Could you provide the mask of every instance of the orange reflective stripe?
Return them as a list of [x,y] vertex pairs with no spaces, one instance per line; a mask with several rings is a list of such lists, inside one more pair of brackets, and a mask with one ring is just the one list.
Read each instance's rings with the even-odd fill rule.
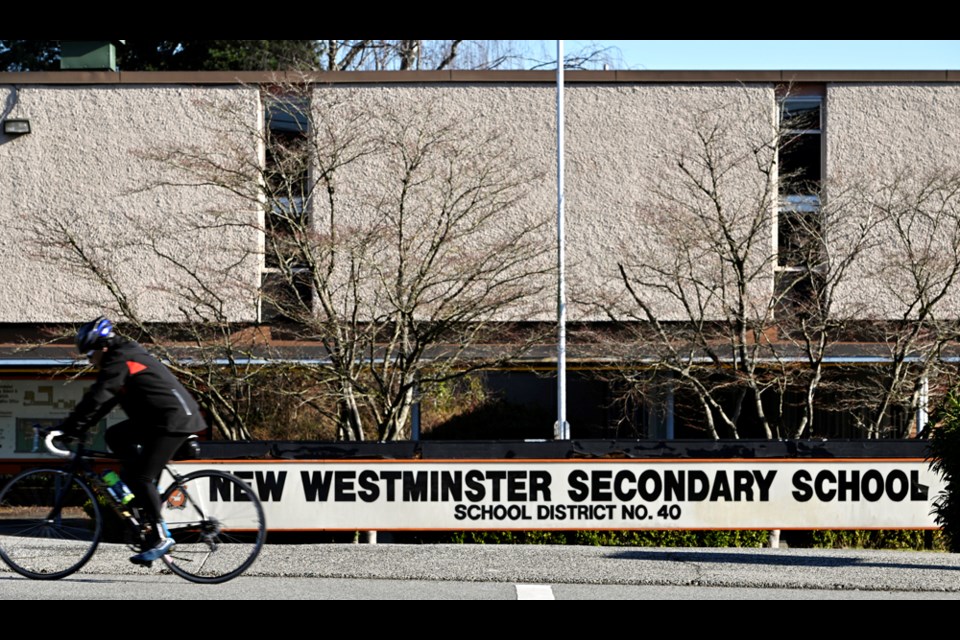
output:
[[127,361],[127,366],[130,374],[134,375],[138,373],[147,369],[146,365],[132,361]]

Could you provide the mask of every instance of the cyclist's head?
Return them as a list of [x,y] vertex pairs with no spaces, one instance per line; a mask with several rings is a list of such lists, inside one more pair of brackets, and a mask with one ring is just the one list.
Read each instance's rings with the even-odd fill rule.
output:
[[89,357],[93,352],[98,351],[111,344],[116,335],[111,320],[101,316],[96,319],[81,326],[78,331],[76,337],[76,345],[79,352]]

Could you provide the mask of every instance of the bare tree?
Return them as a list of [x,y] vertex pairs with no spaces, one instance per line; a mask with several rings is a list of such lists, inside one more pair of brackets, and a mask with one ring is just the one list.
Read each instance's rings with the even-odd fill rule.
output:
[[[317,41],[319,68],[323,70],[433,70],[456,69],[484,70],[505,69],[556,69],[556,50],[548,51],[546,47],[533,44],[529,41],[500,40],[325,40]],[[591,43],[565,54],[564,65],[566,69],[594,69],[621,65],[621,57],[615,48]]]
[[425,41],[421,40],[317,40],[318,69],[331,71],[350,70],[441,70],[453,66],[457,60],[459,51],[465,41],[457,40]]
[[[190,179],[192,174],[163,161],[151,165],[156,184],[139,183],[140,174],[114,176],[93,200],[79,199],[68,209],[47,208],[40,210],[25,208],[19,224],[36,258],[47,262],[62,276],[53,282],[54,312],[78,322],[90,319],[84,314],[109,314],[124,334],[140,341],[166,361],[197,396],[218,435],[230,439],[248,439],[258,413],[248,389],[258,387],[265,370],[256,366],[258,337],[254,331],[239,331],[238,320],[255,320],[260,255],[256,253],[258,208],[249,204],[259,190],[241,180],[258,161],[256,139],[240,139],[219,128],[227,112],[236,118],[238,109],[254,119],[261,111],[235,91],[216,92],[224,101],[223,110],[197,126],[204,133],[194,135],[197,148],[183,151],[198,166],[210,167],[204,154],[222,159],[216,187]],[[140,130],[138,139],[128,150],[139,165],[154,153],[156,137],[167,140],[166,132],[160,128]],[[90,158],[89,171],[109,173],[115,159]]]
[[[119,66],[126,71],[246,70],[255,71],[435,70],[460,69],[480,70],[556,68],[556,56],[534,43],[550,41],[484,40],[327,40],[128,40],[117,50]],[[0,40],[0,70],[11,71],[55,70],[60,66],[61,40]],[[588,44],[566,54],[566,69],[585,69],[621,65],[616,48]]]
[[[852,265],[877,246],[880,214],[873,210],[862,216],[864,191],[849,185],[796,185],[804,175],[783,170],[780,154],[796,139],[793,131],[809,128],[792,122],[769,123],[768,106],[746,116],[740,107],[727,106],[699,111],[691,117],[688,147],[665,150],[663,157],[671,163],[650,184],[650,199],[639,205],[637,215],[657,231],[656,242],[625,247],[618,268],[627,304],[614,295],[602,305],[609,318],[632,337],[625,362],[634,363],[622,373],[632,382],[627,388],[654,404],[663,394],[664,378],[679,390],[691,390],[711,438],[740,437],[742,429],[755,421],[765,438],[796,438],[810,432],[816,414],[826,358],[836,344],[847,337],[862,309],[836,301],[854,277]],[[801,408],[799,421],[791,417],[793,404]],[[742,422],[749,407],[750,422]],[[798,199],[789,194],[810,194]]]
[[[528,318],[550,285],[549,216],[525,214],[521,202],[544,171],[516,152],[517,145],[501,132],[472,126],[473,118],[447,114],[429,104],[390,100],[362,106],[333,92],[312,92],[309,110],[294,106],[296,118],[305,119],[306,136],[292,141],[265,181],[269,216],[282,231],[273,235],[268,262],[277,264],[283,291],[305,292],[271,300],[281,315],[293,321],[295,335],[322,343],[329,358],[327,371],[338,406],[341,438],[362,439],[364,412],[371,417],[380,441],[405,437],[412,405],[435,385],[523,354],[537,334],[513,333],[514,321]],[[288,87],[279,107],[307,104],[297,87]],[[312,170],[305,177],[296,158],[307,159]]]
[[[751,399],[768,438],[775,430],[761,402],[762,394],[772,385],[761,362],[771,353],[767,333],[777,306],[768,286],[776,260],[769,241],[777,198],[776,165],[777,129],[747,131],[733,125],[742,114],[722,109],[700,111],[690,124],[690,146],[664,154],[671,162],[650,184],[650,200],[639,205],[637,215],[658,232],[656,246],[626,247],[618,266],[620,278],[627,294],[626,303],[601,303],[609,318],[634,335],[635,357],[642,358],[646,367],[669,373],[677,383],[693,391],[701,404],[711,438],[722,437],[715,420],[724,426],[723,435],[738,438],[743,403]],[[732,392],[733,403],[725,401]]]
[[[542,311],[554,283],[549,213],[523,206],[527,193],[541,183],[548,164],[521,156],[513,139],[469,114],[449,114],[427,101],[375,100],[306,83],[258,87],[271,127],[249,119],[249,112],[215,100],[199,105],[222,130],[218,144],[178,144],[139,150],[136,156],[156,167],[154,180],[130,189],[128,195],[195,191],[196,209],[150,220],[134,215],[114,227],[118,234],[85,238],[72,231],[83,227],[62,211],[35,217],[37,247],[90,283],[88,305],[110,310],[127,328],[162,352],[203,398],[224,438],[248,438],[252,389],[268,371],[286,384],[274,392],[331,419],[341,440],[406,438],[413,405],[436,385],[522,355],[541,335],[537,325],[525,322]],[[177,318],[152,318],[138,302],[148,293],[165,297],[179,312]],[[170,272],[153,282],[129,270],[131,256],[139,263],[161,264]],[[273,320],[260,328],[235,321],[259,303]],[[315,348],[292,358],[268,346],[271,337]],[[185,252],[184,244],[204,234],[218,239]],[[263,283],[250,279],[265,270]]]
[[[956,379],[956,364],[945,356],[958,337],[960,252],[959,177],[951,172],[924,173],[892,172],[885,176],[838,177],[829,183],[797,186],[804,172],[791,173],[778,163],[796,131],[811,128],[783,122],[769,129],[736,127],[737,120],[762,122],[770,117],[721,108],[698,112],[691,120],[691,146],[663,152],[672,164],[650,182],[650,197],[638,206],[637,217],[657,231],[654,243],[633,237],[617,266],[626,297],[615,292],[600,304],[618,330],[617,341],[607,345],[623,356],[627,394],[654,404],[662,395],[663,380],[697,399],[710,437],[740,437],[746,407],[766,438],[795,438],[818,433],[813,420],[823,411],[846,414],[865,437],[907,436],[929,398],[948,389]],[[846,341],[860,347],[860,364],[826,373],[825,362]]]
[[[956,366],[945,358],[948,349],[960,336],[956,319],[960,316],[960,293],[957,286],[960,273],[960,174],[953,171],[918,172],[899,170],[874,181],[865,205],[873,208],[882,221],[878,229],[882,234],[885,250],[876,253],[872,262],[860,266],[861,288],[874,296],[863,331],[863,337],[883,347],[883,362],[864,368],[864,382],[862,394],[853,398],[858,405],[852,413],[867,437],[879,437],[888,433],[902,438],[915,430],[917,412],[925,409],[926,395],[939,387],[941,394],[956,381]],[[905,413],[901,421],[894,420],[897,410]]]
[[[823,380],[826,360],[833,347],[856,331],[864,308],[849,303],[841,305],[842,292],[850,285],[852,267],[867,254],[880,246],[882,239],[876,230],[881,216],[858,206],[864,195],[857,189],[836,183],[817,191],[814,206],[792,206],[782,203],[779,222],[781,239],[780,264],[788,266],[777,274],[775,327],[780,344],[774,350],[774,358],[780,390],[779,397],[783,403],[794,388],[802,397],[799,423],[788,425],[780,437],[801,438],[813,432],[818,406],[838,407],[839,402],[817,401]],[[790,176],[782,175],[780,180],[789,180]]]
[[[162,239],[148,234],[142,219],[128,219],[129,228],[145,232],[141,240],[123,246],[117,239],[89,237],[79,232],[85,225],[74,216],[57,211],[36,219],[32,225],[31,236],[39,258],[53,262],[61,272],[77,279],[64,285],[75,293],[71,301],[85,308],[96,308],[116,319],[122,333],[144,343],[167,364],[198,398],[211,424],[221,437],[232,440],[250,439],[250,421],[257,408],[251,406],[249,388],[257,385],[264,376],[262,369],[253,365],[253,336],[234,333],[228,318],[231,299],[245,289],[225,282],[222,272],[214,273],[186,257],[182,251],[171,252],[165,245],[171,238],[169,228]],[[138,285],[132,282],[129,257],[146,251],[168,262],[182,276],[177,283]],[[176,296],[179,317],[164,323],[152,322],[138,298],[162,292]],[[76,297],[76,283],[84,280],[95,283],[97,293],[89,298]],[[181,218],[176,233],[187,234],[200,230]]]

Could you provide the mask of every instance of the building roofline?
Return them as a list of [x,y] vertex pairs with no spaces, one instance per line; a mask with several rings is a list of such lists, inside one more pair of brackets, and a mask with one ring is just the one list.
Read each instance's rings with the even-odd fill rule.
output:
[[[465,70],[441,71],[343,71],[321,72],[203,71],[56,71],[0,72],[0,85],[90,85],[193,84],[198,85],[284,83],[308,81],[320,84],[451,83],[556,83],[556,71],[496,70],[477,71]],[[598,71],[569,70],[564,72],[564,83],[615,84],[660,83],[760,83],[829,82],[885,83],[890,82],[960,82],[960,70],[650,70],[620,70]]]
[[[312,365],[330,364],[328,353],[320,344],[307,342],[293,343],[279,343],[248,345],[236,349],[229,361],[225,356],[196,358],[197,352],[189,345],[168,345],[180,365],[189,366],[198,364],[277,365],[291,364]],[[31,369],[70,369],[86,367],[86,360],[77,356],[72,345],[48,345],[39,346],[0,344],[0,375]],[[604,369],[621,366],[625,363],[641,367],[654,364],[658,361],[653,353],[617,354],[582,345],[568,346],[567,360],[571,368],[588,369]],[[887,346],[877,343],[838,343],[829,347],[823,361],[824,366],[855,366],[880,365],[894,361]],[[553,366],[556,361],[556,346],[543,345],[513,359],[511,363],[491,367],[499,369],[533,369]],[[761,364],[808,363],[804,354],[786,344],[780,344],[787,349],[777,357],[760,357],[756,360]],[[465,360],[489,360],[500,351],[495,345],[476,345],[465,353]],[[960,364],[960,350],[951,347],[941,355],[940,361]],[[446,345],[438,345],[426,354],[427,358],[443,358]],[[919,354],[909,354],[903,358],[907,362],[916,362],[924,360]],[[693,358],[697,363],[712,364],[713,360],[705,355]]]

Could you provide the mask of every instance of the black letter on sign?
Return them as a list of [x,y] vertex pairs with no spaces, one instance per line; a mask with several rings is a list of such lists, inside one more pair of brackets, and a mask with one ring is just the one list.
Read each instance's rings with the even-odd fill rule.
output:
[[805,470],[801,470],[794,473],[792,480],[793,484],[796,489],[793,493],[794,498],[800,502],[804,502],[809,501],[812,497],[812,490],[808,483],[810,482],[811,478],[810,473]]
[[272,471],[262,472],[257,470],[256,477],[258,496],[262,502],[271,500],[280,501],[282,496],[283,488],[285,483],[286,471],[276,472]]
[[328,496],[331,486],[331,481],[332,473],[329,471],[316,472],[300,471],[305,500],[308,502],[321,501],[327,501]]

